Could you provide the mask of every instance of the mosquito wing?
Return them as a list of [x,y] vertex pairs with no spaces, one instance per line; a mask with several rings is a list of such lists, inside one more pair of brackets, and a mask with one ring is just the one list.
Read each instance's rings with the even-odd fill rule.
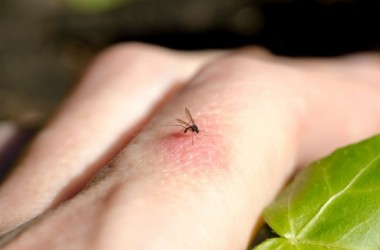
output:
[[186,122],[180,119],[176,119],[177,121],[187,127],[190,125]]
[[191,115],[190,111],[186,108],[185,107],[185,112],[187,117],[189,121],[189,123],[194,124],[195,124],[195,122]]

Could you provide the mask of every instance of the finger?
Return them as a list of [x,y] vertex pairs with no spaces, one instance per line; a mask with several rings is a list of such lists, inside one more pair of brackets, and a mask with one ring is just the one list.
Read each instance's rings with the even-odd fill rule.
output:
[[[335,81],[333,86],[318,74],[294,67],[238,56],[224,59],[207,67],[166,106],[118,157],[115,161],[96,178],[96,183],[82,195],[78,196],[30,230],[29,235],[36,233],[41,236],[38,240],[27,240],[27,233],[13,244],[14,248],[20,244],[32,241],[35,246],[48,245],[52,249],[60,243],[48,232],[57,225],[62,232],[76,244],[90,243],[100,249],[177,249],[185,247],[191,249],[244,249],[262,209],[275,195],[292,172],[300,159],[322,144],[312,137],[318,133],[329,145],[351,140],[353,134],[364,136],[374,132],[373,125],[378,123],[380,119],[376,115],[379,111],[378,94],[363,84],[349,92],[345,84]],[[191,134],[180,134],[162,125],[176,117],[183,118],[185,107],[189,108],[200,130],[199,139],[191,144]],[[360,99],[363,103],[349,113],[341,111],[351,106],[353,97]],[[363,118],[371,127],[344,126]],[[312,147],[303,151],[304,137],[310,137]],[[80,221],[73,219],[75,213],[84,216]],[[343,127],[347,133],[336,136]],[[306,85],[303,79],[314,79]],[[327,91],[326,98],[319,94]],[[330,142],[332,136],[337,142]],[[92,236],[97,235],[95,243]]]
[[[355,55],[338,57],[331,60],[315,59],[302,60],[297,62],[292,62],[288,61],[287,64],[297,66],[300,70],[305,70],[315,76],[307,79],[307,84],[311,86],[316,85],[321,89],[307,88],[303,95],[307,96],[311,108],[304,111],[309,119],[305,120],[303,128],[305,132],[302,142],[300,157],[300,166],[303,166],[320,157],[327,154],[336,148],[359,140],[372,135],[380,131],[380,122],[374,115],[379,111],[380,107],[379,99],[380,95],[380,73],[378,69],[380,64],[380,57],[374,54],[359,54]],[[331,127],[332,133],[327,136],[324,135],[327,126]],[[308,117],[323,117],[322,120],[313,119]],[[349,118],[353,112],[356,116]]]
[[373,53],[357,53],[328,59],[316,58],[302,58],[302,60],[284,57],[279,57],[275,58],[275,62],[287,65],[288,64],[319,74],[329,75],[339,77],[341,81],[354,82],[361,81],[365,81],[369,83],[379,84],[378,80],[380,76],[380,71],[378,70],[380,66],[380,55]]
[[0,232],[12,227],[73,196],[91,177],[94,173],[114,156],[130,139],[140,128],[147,118],[152,110],[156,108],[166,99],[202,64],[218,53],[212,52],[187,56],[182,53],[177,53],[147,45],[131,44],[129,45],[120,45],[110,49],[98,58],[56,116],[50,123],[38,136],[28,151],[24,159],[0,189],[0,212],[8,215],[2,217],[0,221]]
[[[262,209],[275,195],[293,171],[301,154],[309,154],[302,150],[304,136],[318,135],[327,141],[334,137],[335,142],[329,142],[328,147],[374,133],[379,120],[376,115],[380,110],[378,94],[364,86],[358,88],[338,82],[336,87],[331,86],[332,80],[328,82],[314,81],[306,86],[299,78],[304,74],[309,76],[308,72],[299,71],[295,68],[284,67],[239,57],[224,60],[205,69],[169,104],[151,124],[120,156],[110,170],[109,178],[113,180],[120,178],[120,185],[112,190],[112,208],[106,215],[119,220],[107,220],[100,231],[105,236],[99,244],[103,246],[122,247],[129,248],[154,246],[158,249],[177,249],[184,245],[196,249],[244,249]],[[185,106],[189,108],[201,131],[199,140],[192,145],[190,135],[184,134],[180,135],[159,125],[175,117],[182,117]],[[362,104],[346,113],[341,111],[352,104],[352,98],[357,98]],[[354,127],[349,125],[363,118],[372,126]],[[327,97],[339,96],[339,98],[323,98],[314,93],[331,92]],[[314,147],[324,146],[318,141],[313,140]],[[124,240],[106,240],[115,235]],[[316,119],[318,123],[311,123],[304,127],[305,122]],[[326,105],[332,109],[323,108],[324,112],[314,111]],[[122,225],[130,225],[121,232],[117,230]],[[346,133],[336,136],[343,128]],[[102,185],[107,185],[107,177]],[[354,89],[346,92],[347,87]],[[145,242],[147,236],[151,241]],[[334,123],[329,123],[333,117]]]
[[[77,197],[38,226],[31,229],[34,234],[43,235],[36,244],[53,247],[49,245],[53,240],[48,231],[54,225],[61,225],[58,229],[70,238],[87,224],[93,222],[102,224],[92,225],[89,234],[99,235],[96,245],[99,249],[177,249],[181,246],[187,246],[191,249],[243,249],[247,242],[255,221],[261,208],[260,204],[269,199],[263,194],[269,185],[264,182],[259,190],[255,180],[270,179],[266,176],[264,166],[270,166],[274,171],[281,161],[290,162],[294,154],[293,149],[285,145],[294,137],[293,124],[285,117],[293,117],[290,105],[280,111],[266,112],[266,106],[271,104],[266,102],[267,91],[257,91],[264,83],[251,84],[257,74],[242,74],[245,70],[254,68],[261,64],[239,56],[238,60],[225,59],[221,62],[206,68],[166,106],[150,124],[118,157],[103,173],[108,173],[105,179],[92,187],[85,194]],[[170,127],[161,126],[176,118],[184,118],[186,106],[190,109],[200,131],[199,139],[192,144],[192,134],[179,134]],[[86,214],[84,221],[73,222],[71,218],[74,210],[80,214]],[[273,183],[280,186],[280,179],[272,175]],[[273,150],[274,145],[282,149],[286,147],[286,152]],[[251,150],[249,146],[253,141],[258,146]],[[268,152],[276,152],[276,157],[267,156]],[[85,212],[89,207],[94,208],[95,212]],[[26,244],[22,236],[18,242]],[[120,225],[128,225],[120,231]]]
[[[318,111],[314,109],[303,111],[310,114],[313,113],[310,117],[326,117],[321,121],[316,121],[316,119],[310,119],[305,122],[303,129],[305,133],[303,140],[302,152],[300,156],[299,166],[304,166],[316,159],[321,157],[337,147],[356,141],[379,131],[379,123],[362,123],[357,120],[350,120],[350,123],[343,124],[335,122],[336,118],[328,119],[330,114],[335,112],[327,112],[328,109],[338,108],[335,113],[339,114],[342,116],[349,116],[352,109],[365,110],[362,114],[364,120],[373,114],[374,110],[378,110],[378,103],[376,98],[367,100],[367,93],[373,91],[370,98],[379,93],[380,77],[380,55],[373,53],[358,53],[344,56],[326,59],[316,58],[305,58],[299,59],[284,57],[260,57],[261,61],[265,59],[281,67],[290,67],[307,73],[309,75],[299,75],[300,78],[305,78],[303,85],[306,84],[311,88],[303,88],[308,92],[299,93],[309,97],[308,102],[312,103],[314,99],[314,105],[308,105],[314,107],[318,107]],[[323,135],[325,126],[315,126],[323,122],[332,127],[339,127],[338,132],[333,134],[326,140]],[[346,92],[345,96],[352,95],[351,103],[347,103],[347,108],[342,108],[339,104],[341,98],[338,90]],[[257,58],[255,54],[249,50],[245,50],[250,57]],[[330,103],[321,104],[321,100],[325,101],[330,99]],[[374,104],[369,108],[363,108],[369,103]],[[319,87],[317,90],[311,87],[315,85]]]

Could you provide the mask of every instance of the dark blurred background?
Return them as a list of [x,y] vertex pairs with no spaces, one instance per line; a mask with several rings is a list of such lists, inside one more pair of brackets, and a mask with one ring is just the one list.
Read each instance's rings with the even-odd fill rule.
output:
[[277,54],[292,56],[332,56],[361,51],[380,51],[380,1],[330,0],[301,1],[289,0],[122,0],[0,0],[0,120],[8,119],[31,126],[42,124],[53,112],[75,82],[85,66],[98,51],[115,43],[134,40],[157,44],[177,49],[189,50],[215,48],[231,48],[251,44],[262,45]]

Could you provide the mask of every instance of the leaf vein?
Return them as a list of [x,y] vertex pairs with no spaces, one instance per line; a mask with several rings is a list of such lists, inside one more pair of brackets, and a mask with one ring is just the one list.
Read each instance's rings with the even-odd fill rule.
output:
[[324,182],[325,182],[328,189],[329,195],[332,195],[333,193],[329,183],[328,180],[326,172],[326,169],[324,168],[322,168],[322,175]]
[[327,248],[331,248],[345,250],[353,250],[353,249],[345,247],[344,247],[329,243],[324,243],[312,241],[302,240],[303,241],[298,241],[298,244],[311,245],[326,247]]
[[341,190],[335,194],[330,197],[318,211],[314,216],[301,230],[296,237],[298,239],[303,237],[307,232],[316,222],[322,214],[328,207],[331,203],[347,191],[361,176],[366,170],[370,168],[373,163],[380,159],[380,155],[378,155],[370,161],[366,166],[362,168],[350,182]]
[[291,214],[291,200],[292,200],[295,188],[295,185],[293,185],[292,190],[289,195],[288,198],[287,206],[288,214],[288,221],[290,229],[291,235],[291,236],[289,237],[294,238],[295,234],[295,230]]
[[337,241],[339,240],[343,240],[348,237],[349,234],[354,231],[358,228],[362,226],[364,224],[366,224],[370,229],[370,225],[368,223],[372,218],[379,214],[380,214],[380,211],[377,211],[370,216],[364,221],[358,224],[352,228],[347,232],[345,234],[341,235],[341,237],[337,239]]
[[281,248],[287,243],[283,242],[282,243],[282,244],[278,246],[275,250],[279,249],[283,249]]

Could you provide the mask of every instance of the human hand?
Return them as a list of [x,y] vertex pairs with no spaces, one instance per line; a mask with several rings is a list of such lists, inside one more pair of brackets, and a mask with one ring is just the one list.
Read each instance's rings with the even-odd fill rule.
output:
[[[105,52],[97,59],[55,117],[37,137],[21,162],[0,189],[0,231],[5,232],[21,225],[3,237],[0,242],[8,242],[5,249],[241,249],[247,248],[250,237],[260,223],[260,212],[272,200],[296,169],[342,145],[356,141],[380,131],[380,57],[373,55],[360,55],[331,59],[292,59],[273,56],[259,48],[247,48],[234,51],[183,53],[141,44],[119,45]],[[175,124],[175,118],[185,119],[184,110],[187,106],[201,131],[197,137],[189,133],[181,133],[178,128],[166,125]],[[90,184],[77,194],[91,180]]]

